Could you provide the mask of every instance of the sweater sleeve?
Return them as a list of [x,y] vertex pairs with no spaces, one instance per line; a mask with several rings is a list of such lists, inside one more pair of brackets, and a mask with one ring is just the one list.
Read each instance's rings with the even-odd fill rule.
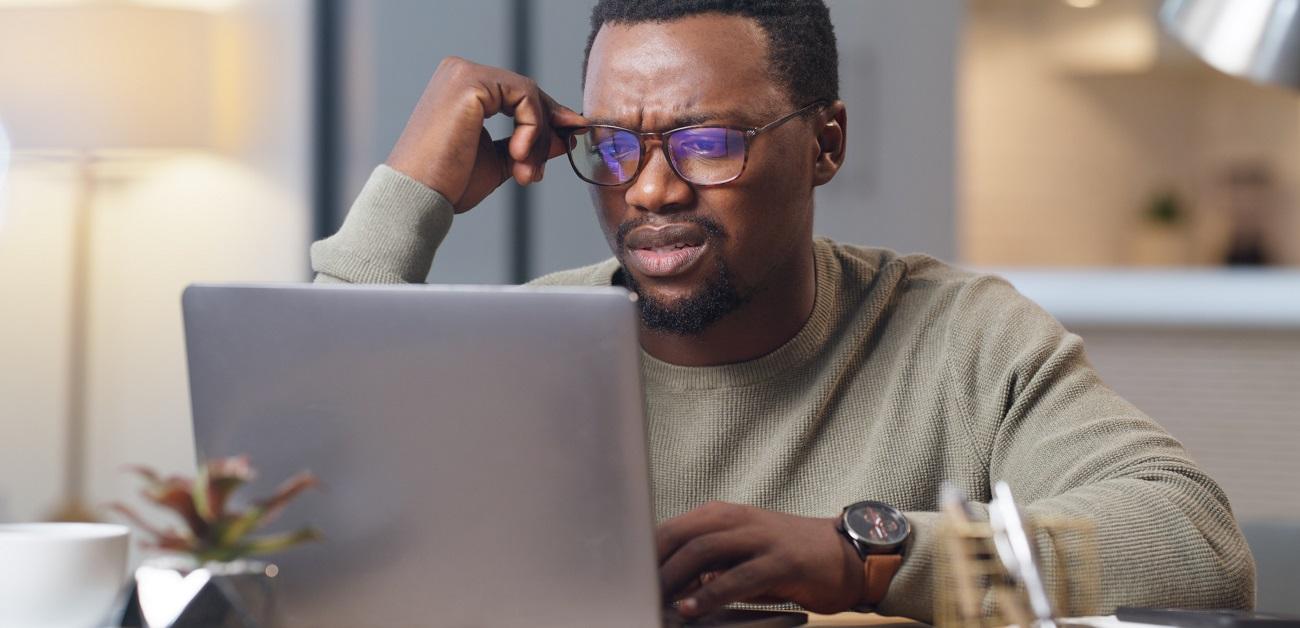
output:
[[[1030,520],[1054,517],[1085,519],[1093,524],[1100,578],[1094,608],[1068,611],[1110,615],[1118,606],[1249,609],[1255,602],[1254,562],[1221,488],[1189,458],[1181,444],[1150,418],[1105,386],[1087,360],[1079,337],[1066,331],[1055,319],[1000,278],[984,277],[967,284],[957,296],[949,329],[949,376],[960,384],[961,409],[989,485],[1005,479]],[[881,611],[928,619],[933,610],[938,513],[907,513],[916,530],[911,551]],[[1039,534],[1040,552],[1049,589],[1062,571],[1052,555],[1073,556],[1084,550],[1076,539],[1052,541]]]
[[453,205],[438,192],[385,165],[380,165],[373,172],[352,206],[340,230],[334,235],[312,244],[311,259],[317,283],[423,283],[428,275],[435,252],[450,229],[454,213]]

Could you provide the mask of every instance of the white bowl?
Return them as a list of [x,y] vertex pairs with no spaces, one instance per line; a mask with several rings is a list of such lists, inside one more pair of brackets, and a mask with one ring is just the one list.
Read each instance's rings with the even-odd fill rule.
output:
[[103,625],[125,585],[127,557],[130,529],[123,525],[90,523],[27,523],[23,524],[0,524],[0,626],[22,626],[34,628],[84,628]]

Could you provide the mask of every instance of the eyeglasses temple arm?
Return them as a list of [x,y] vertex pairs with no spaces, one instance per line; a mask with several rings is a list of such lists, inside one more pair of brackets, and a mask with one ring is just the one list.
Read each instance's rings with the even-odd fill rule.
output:
[[751,130],[750,137],[757,135],[803,114],[814,107],[818,107],[829,106],[829,102],[823,99],[819,99],[799,109],[756,129]]

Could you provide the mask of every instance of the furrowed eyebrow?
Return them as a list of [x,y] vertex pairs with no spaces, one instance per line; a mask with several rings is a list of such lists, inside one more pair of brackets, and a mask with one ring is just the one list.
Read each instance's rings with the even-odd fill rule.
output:
[[[748,122],[744,120],[745,116],[737,112],[730,113],[724,112],[698,112],[689,114],[683,114],[672,119],[668,125],[653,131],[662,132],[683,127],[711,123],[722,125],[731,124],[742,126],[754,126]],[[617,119],[587,116],[587,120],[596,125],[606,125],[632,129]]]

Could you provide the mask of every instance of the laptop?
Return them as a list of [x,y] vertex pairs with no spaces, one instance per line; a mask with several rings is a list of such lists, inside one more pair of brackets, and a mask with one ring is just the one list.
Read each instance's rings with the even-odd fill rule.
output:
[[[260,498],[297,471],[311,470],[323,484],[291,505],[270,529],[279,531],[310,523],[323,531],[324,540],[276,554],[278,610],[285,626],[618,626],[656,628],[680,620],[662,606],[654,541],[635,306],[629,293],[619,288],[572,288],[310,285],[192,285],[183,300],[195,442],[199,459],[248,454],[260,475],[245,493]],[[708,618],[702,625],[793,626],[806,622],[804,614],[734,612]]]

